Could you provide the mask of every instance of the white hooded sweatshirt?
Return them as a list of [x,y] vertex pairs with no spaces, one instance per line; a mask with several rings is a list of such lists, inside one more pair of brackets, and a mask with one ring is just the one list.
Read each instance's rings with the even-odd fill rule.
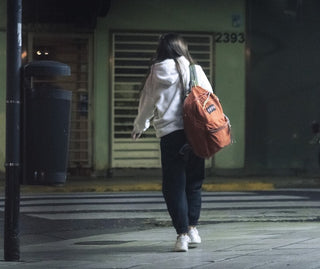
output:
[[[181,69],[184,86],[181,85],[178,71],[174,59],[167,59],[151,66],[150,73],[146,81],[141,94],[138,111],[138,114],[134,122],[133,133],[140,133],[148,129],[152,119],[156,134],[157,137],[161,137],[174,131],[184,129],[183,120],[183,109],[184,91],[189,88],[190,75],[189,66],[189,61],[184,57],[182,56],[177,59]],[[205,89],[212,92],[212,88],[204,72],[200,66],[196,64],[196,69],[198,84]]]

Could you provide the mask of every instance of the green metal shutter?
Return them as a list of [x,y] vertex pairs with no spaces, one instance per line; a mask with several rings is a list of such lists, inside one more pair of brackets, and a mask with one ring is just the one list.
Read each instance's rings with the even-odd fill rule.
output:
[[[155,135],[155,130],[151,126],[140,140],[134,141],[130,138],[134,120],[136,116],[139,102],[139,94],[149,68],[151,58],[154,56],[158,42],[160,32],[146,33],[115,32],[112,36],[113,51],[112,82],[112,159],[112,168],[157,168],[161,167],[159,140]],[[202,66],[207,75],[210,80],[212,79],[213,61],[213,51],[214,45],[213,40],[213,34],[192,34],[186,33],[182,36],[187,40],[191,54],[196,61]]]

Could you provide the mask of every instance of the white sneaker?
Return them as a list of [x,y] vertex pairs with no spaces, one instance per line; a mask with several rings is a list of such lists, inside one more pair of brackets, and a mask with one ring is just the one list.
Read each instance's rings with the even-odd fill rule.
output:
[[199,235],[198,231],[196,227],[191,227],[188,233],[188,235],[190,239],[190,243],[193,244],[200,244],[201,242],[201,237]]
[[179,235],[177,238],[177,242],[176,240],[174,251],[179,252],[187,252],[188,250],[188,245],[190,241],[190,239],[188,235]]

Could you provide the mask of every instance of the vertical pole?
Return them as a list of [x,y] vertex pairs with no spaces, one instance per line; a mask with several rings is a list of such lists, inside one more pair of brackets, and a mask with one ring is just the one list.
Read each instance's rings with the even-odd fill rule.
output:
[[7,86],[6,109],[6,154],[5,173],[6,177],[5,198],[4,242],[4,257],[5,261],[17,261],[20,259],[19,224],[20,198],[20,178],[21,174],[20,153],[20,136],[21,131],[20,122],[21,105],[20,100],[20,84],[22,33],[22,0],[7,0]]

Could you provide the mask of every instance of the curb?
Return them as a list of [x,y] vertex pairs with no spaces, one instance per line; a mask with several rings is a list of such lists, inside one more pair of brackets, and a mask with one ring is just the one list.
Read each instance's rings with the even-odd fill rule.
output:
[[[161,191],[162,187],[161,183],[140,183],[134,184],[110,184],[106,185],[102,184],[72,184],[68,184],[61,186],[49,186],[27,185],[21,186],[21,192],[25,194],[34,193],[48,193],[89,192],[95,192],[99,193],[108,192],[119,192],[142,191]],[[273,190],[275,189],[274,184],[270,183],[256,182],[239,182],[239,183],[203,184],[203,191],[211,192],[236,191],[256,191]]]
[[[99,179],[87,178],[69,178],[64,185],[55,186],[53,185],[21,185],[21,194],[43,193],[94,192],[100,193],[107,192],[156,191],[162,191],[162,182],[161,178],[155,177],[144,178],[136,177],[121,177],[109,179],[103,178]],[[243,178],[229,177],[216,177],[206,179],[203,185],[203,191],[211,192],[254,191],[272,191],[272,190],[293,188],[300,189],[306,188],[311,189],[320,189],[320,178],[316,177],[311,178],[295,177],[247,177]],[[0,179],[0,192],[4,193],[5,189],[5,181]]]

